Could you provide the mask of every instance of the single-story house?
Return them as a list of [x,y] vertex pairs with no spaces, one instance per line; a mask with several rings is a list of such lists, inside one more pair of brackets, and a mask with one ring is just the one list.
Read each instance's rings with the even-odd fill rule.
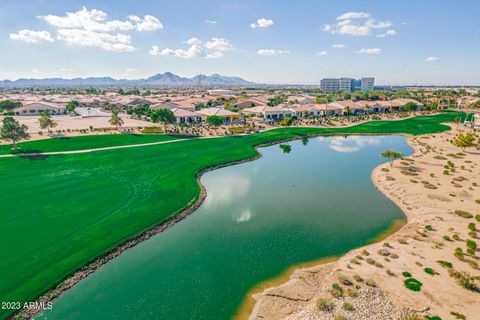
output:
[[278,121],[284,118],[290,118],[295,116],[295,110],[292,108],[284,108],[274,107],[263,105],[265,106],[260,106],[249,108],[244,108],[241,112],[245,114],[262,115],[265,120],[274,121]]
[[173,113],[176,119],[176,123],[179,124],[187,124],[198,123],[202,121],[202,118],[196,113],[185,109],[179,108],[174,108],[170,110],[173,112]]
[[181,108],[182,107],[178,104],[171,101],[164,101],[166,102],[157,103],[159,104],[150,105],[150,110],[169,109]]
[[33,102],[24,105],[14,110],[15,114],[19,116],[36,115],[40,115],[44,111],[49,111],[53,115],[66,115],[66,108],[64,105],[60,105],[51,103],[43,102]]
[[217,107],[213,107],[209,108],[204,108],[194,112],[200,117],[201,117],[202,121],[205,121],[208,117],[213,116],[220,116],[224,118],[225,119],[225,123],[229,123],[233,121],[233,119],[239,116],[239,113],[234,112]]

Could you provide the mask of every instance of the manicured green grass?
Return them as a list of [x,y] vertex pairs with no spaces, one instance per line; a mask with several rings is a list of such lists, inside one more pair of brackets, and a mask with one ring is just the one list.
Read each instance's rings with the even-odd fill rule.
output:
[[[30,301],[91,260],[105,253],[126,240],[162,222],[186,208],[198,198],[200,189],[196,181],[197,172],[208,167],[257,156],[254,146],[286,139],[299,138],[311,134],[358,133],[406,133],[415,134],[440,132],[449,128],[439,123],[453,120],[459,113],[447,113],[432,117],[422,117],[393,122],[377,121],[343,129],[283,128],[247,136],[212,139],[198,139],[168,144],[129,148],[68,155],[59,155],[31,158],[12,157],[0,159],[0,265],[0,301]],[[49,151],[69,149],[68,144],[50,144],[46,141]],[[83,142],[85,148],[102,145],[94,140]],[[10,311],[0,310],[0,318],[8,315]]]
[[[106,147],[148,143],[165,141],[186,138],[190,138],[193,136],[168,135],[146,134],[107,134],[103,135],[99,135],[83,136],[56,138],[22,142],[18,144],[18,149],[15,153],[47,152],[68,151],[88,149],[102,148]],[[0,145],[0,154],[5,154],[14,153],[11,145]]]

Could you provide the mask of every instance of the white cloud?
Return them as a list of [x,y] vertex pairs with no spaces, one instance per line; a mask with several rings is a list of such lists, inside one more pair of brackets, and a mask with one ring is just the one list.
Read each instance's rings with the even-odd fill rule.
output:
[[189,59],[194,58],[217,59],[224,57],[224,52],[233,51],[234,49],[233,45],[227,39],[223,38],[212,38],[204,44],[200,39],[193,37],[183,42],[184,43],[190,46],[188,49],[172,49],[168,48],[162,49],[159,46],[155,45],[150,49],[149,54],[153,56],[170,56]]
[[425,60],[425,62],[430,63],[434,63],[439,61],[439,58],[434,56],[429,56],[431,57],[427,57]]
[[125,68],[125,73],[129,74],[134,73],[138,72],[137,71],[137,69],[133,68],[127,68],[126,70]]
[[337,22],[333,24],[326,24],[321,28],[325,32],[329,32],[333,34],[337,34],[357,36],[367,36],[371,35],[373,30],[378,29],[378,30],[390,28],[393,24],[389,21],[376,21],[375,19],[371,18],[370,14],[363,12],[347,12],[337,17]]
[[91,47],[97,47],[107,51],[120,52],[132,52],[138,50],[131,45],[131,37],[124,34],[115,34],[103,33],[79,29],[59,29],[57,33],[57,39],[62,40],[71,45],[77,45]]
[[107,21],[108,16],[106,12],[96,9],[88,10],[85,6],[82,9],[76,12],[67,12],[65,16],[48,15],[44,16],[39,16],[39,18],[45,21],[49,24],[56,27],[64,29],[68,28],[83,29],[93,31],[111,32],[117,30],[126,31],[135,29],[138,31],[150,31],[159,29],[163,29],[163,25],[157,18],[147,14],[143,19],[135,15],[129,15],[126,21],[114,20]]
[[68,72],[66,73],[71,72],[74,70],[71,68],[61,68],[60,71],[63,72]]
[[204,57],[207,59],[217,59],[222,58],[224,57],[224,53],[220,51],[215,51],[215,52],[208,54]]
[[348,46],[344,44],[334,44],[333,43],[332,48],[347,48]]
[[222,52],[227,51],[231,51],[234,49],[227,39],[223,38],[213,38],[205,44],[206,48],[211,50],[222,51]]
[[347,12],[337,17],[337,20],[356,19],[363,18],[369,18],[370,16],[370,14],[363,12]]
[[363,48],[355,52],[358,54],[376,55],[381,54],[381,49],[379,48]]
[[325,56],[329,53],[326,51],[319,51],[321,52],[317,52],[316,55],[319,56]]
[[261,18],[255,22],[250,24],[250,28],[252,29],[261,28],[266,28],[270,27],[274,25],[274,23],[271,19]]
[[137,19],[135,27],[136,30],[141,32],[144,31],[152,31],[160,29],[163,29],[163,25],[159,20],[159,19],[153,16],[149,15],[145,15],[143,19]]
[[171,49],[169,48],[161,49],[157,46],[152,46],[151,50],[149,51],[150,55],[157,56],[159,55],[164,56],[170,56],[188,59],[205,56],[204,55],[204,53],[200,46],[196,44],[192,44],[187,50],[181,49]]
[[284,50],[268,49],[261,49],[257,51],[257,55],[266,56],[276,56],[280,55],[287,54],[291,51],[287,50]]
[[380,34],[376,36],[382,38],[384,37],[391,36],[393,36],[397,34],[396,30],[392,29],[387,30],[384,34]]
[[197,44],[198,45],[202,43],[203,42],[199,39],[195,37],[193,37],[183,42],[184,43],[191,45]]
[[48,31],[34,31],[26,29],[22,29],[24,30],[21,30],[16,33],[11,33],[10,35],[10,39],[30,43],[39,43],[44,41],[49,42],[54,42],[54,40],[51,35]]
[[204,22],[208,24],[217,24],[217,21],[213,20],[206,19]]

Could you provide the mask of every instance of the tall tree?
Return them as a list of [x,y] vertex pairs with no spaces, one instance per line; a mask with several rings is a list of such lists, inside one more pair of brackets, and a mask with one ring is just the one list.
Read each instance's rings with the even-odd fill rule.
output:
[[404,155],[401,153],[397,151],[391,150],[386,150],[381,153],[381,155],[382,157],[388,159],[391,168],[393,165],[393,161],[399,159],[403,158]]
[[23,139],[27,139],[30,137],[27,131],[27,126],[22,124],[22,125],[12,117],[7,116],[3,119],[1,128],[0,133],[0,138],[4,140],[11,140],[13,147],[13,149],[17,149],[16,143]]
[[52,119],[50,111],[46,110],[45,110],[41,112],[41,116],[39,120],[41,129],[47,129],[48,133],[49,135],[50,133],[50,129],[56,127],[57,125],[57,123]]
[[68,102],[66,106],[66,109],[68,113],[73,113],[76,107],[78,107],[79,103],[77,102],[79,101],[73,100],[69,102]]
[[118,129],[118,127],[123,125],[124,121],[123,120],[119,115],[119,113],[118,109],[114,108],[111,112],[111,117],[109,121],[109,122],[111,125],[115,125],[116,129],[117,131]]
[[152,122],[156,123],[160,122],[164,124],[164,132],[166,133],[168,124],[172,124],[176,122],[176,119],[173,113],[170,109],[159,109],[155,111],[150,115]]

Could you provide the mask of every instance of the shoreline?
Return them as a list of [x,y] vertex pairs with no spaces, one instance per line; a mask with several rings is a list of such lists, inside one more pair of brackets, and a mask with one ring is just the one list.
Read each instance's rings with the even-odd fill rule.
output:
[[[333,264],[350,251],[344,254],[337,256],[330,256],[299,263],[290,266],[278,275],[263,281],[256,285],[248,291],[239,307],[232,318],[238,320],[248,319],[254,308],[255,304],[254,295],[261,294],[264,290],[281,285],[289,280],[296,270],[301,269],[306,269],[323,265]],[[407,224],[407,217],[404,218],[396,219],[391,222],[387,229],[366,242],[365,246],[372,243],[376,243],[384,240],[401,229],[401,228]]]
[[[452,195],[453,200],[441,196],[439,191],[432,195],[430,189],[420,189],[414,192],[410,188],[412,184],[422,187],[421,183],[411,181],[421,177],[409,177],[393,170],[400,169],[403,160],[397,160],[392,168],[386,163],[379,165],[372,171],[371,178],[374,186],[402,210],[408,222],[395,232],[373,240],[364,246],[351,250],[334,261],[294,270],[286,280],[281,283],[248,295],[245,299],[253,300],[255,304],[250,303],[251,313],[242,312],[243,319],[331,319],[333,313],[327,314],[318,311],[313,303],[320,294],[329,295],[329,281],[336,282],[339,276],[347,274],[352,275],[352,268],[355,274],[373,278],[378,285],[378,294],[385,295],[383,299],[397,307],[397,317],[391,317],[390,313],[387,319],[398,319],[412,313],[424,315],[431,314],[448,318],[452,309],[461,306],[468,319],[473,319],[475,312],[480,306],[478,293],[466,290],[458,286],[433,259],[451,260],[457,269],[479,276],[476,272],[463,263],[461,267],[457,259],[453,257],[453,248],[461,244],[449,245],[447,257],[444,253],[439,254],[433,249],[442,249],[448,245],[442,242],[442,235],[437,234],[435,224],[445,232],[458,232],[456,227],[461,224],[466,228],[467,221],[452,214],[457,207],[450,203],[456,201],[459,209],[467,208],[475,214],[479,208],[474,201],[480,198],[480,193],[476,184],[469,188],[474,194],[464,191],[459,194],[464,200]],[[462,131],[457,126],[450,125],[451,130],[440,133],[408,137],[407,142],[414,151],[409,157],[426,169],[438,168],[442,171],[444,166],[432,163],[439,155],[457,153],[461,151],[448,142],[449,136]],[[384,240],[388,240],[387,247],[393,244],[392,250],[400,254],[400,258],[393,262],[385,257],[389,264],[401,261],[401,268],[392,269],[393,277],[385,275],[385,269],[367,265],[358,266],[350,263],[363,250],[375,251],[383,248],[380,243]],[[416,294],[404,288],[402,282],[391,284],[404,279],[396,274],[404,270],[409,271],[414,268],[421,268],[415,274],[423,283],[425,278],[422,268],[426,260],[439,274],[431,285],[436,289],[420,294]],[[453,188],[444,181],[454,176],[435,176],[441,172],[430,173],[429,179],[435,178],[439,187]],[[478,153],[465,154],[467,164],[474,163],[471,168],[477,168],[478,160]],[[423,226],[429,223],[435,227],[430,235],[426,235],[427,239],[421,239],[417,234],[425,233]],[[429,148],[426,141],[441,140],[442,144],[437,153],[433,152],[439,143]],[[406,239],[413,240],[406,244],[414,248],[402,248],[401,243]],[[385,315],[378,317],[372,314],[368,319],[386,319]],[[353,319],[367,319],[365,315]],[[426,256],[434,257],[431,262]],[[468,180],[475,181],[471,175]],[[427,204],[424,198],[430,199]],[[466,198],[470,201],[465,205]],[[444,162],[450,159],[444,157]],[[453,162],[459,162],[454,157]],[[442,223],[448,219],[448,223]]]

